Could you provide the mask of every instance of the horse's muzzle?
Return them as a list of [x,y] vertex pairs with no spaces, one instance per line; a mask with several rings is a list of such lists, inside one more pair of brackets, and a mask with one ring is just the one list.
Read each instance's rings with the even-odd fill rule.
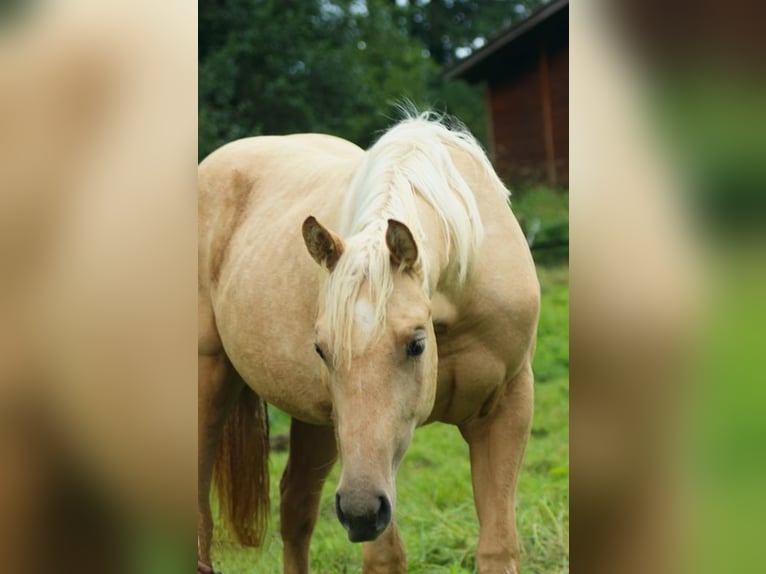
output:
[[366,499],[359,496],[344,497],[339,491],[336,495],[336,513],[341,524],[347,531],[350,542],[362,542],[375,540],[387,527],[391,520],[392,512],[390,501],[384,493]]

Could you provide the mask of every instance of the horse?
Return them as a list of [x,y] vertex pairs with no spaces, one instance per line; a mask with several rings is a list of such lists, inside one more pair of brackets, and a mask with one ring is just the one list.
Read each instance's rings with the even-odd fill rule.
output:
[[208,493],[215,478],[224,522],[242,545],[259,546],[263,541],[269,511],[267,402],[290,414],[289,458],[280,483],[280,526],[285,574],[309,572],[309,547],[324,481],[338,457],[343,466],[335,498],[336,515],[351,542],[362,542],[362,573],[406,572],[406,553],[394,519],[396,506],[395,473],[417,427],[434,422],[456,425],[469,447],[473,491],[480,529],[476,559],[479,573],[518,573],[520,552],[515,521],[515,491],[533,413],[533,372],[540,293],[535,267],[523,233],[508,204],[508,193],[476,139],[464,127],[433,113],[409,114],[389,129],[366,151],[338,137],[316,134],[252,137],[226,144],[201,161],[198,171],[199,213],[198,562],[209,569],[213,524]]

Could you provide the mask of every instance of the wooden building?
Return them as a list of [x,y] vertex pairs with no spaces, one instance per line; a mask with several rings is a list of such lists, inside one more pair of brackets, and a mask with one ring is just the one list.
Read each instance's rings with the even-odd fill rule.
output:
[[491,156],[500,176],[507,182],[515,183],[535,181],[564,186],[568,184],[568,30],[569,0],[553,0],[526,19],[517,23],[451,69],[446,75],[447,79],[461,78],[471,83],[484,82],[490,124],[489,135]]

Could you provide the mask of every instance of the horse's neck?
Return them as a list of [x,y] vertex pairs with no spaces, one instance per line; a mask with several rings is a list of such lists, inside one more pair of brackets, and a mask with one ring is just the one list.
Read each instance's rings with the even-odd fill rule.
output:
[[432,297],[449,267],[449,253],[443,224],[433,208],[424,201],[418,197],[418,213],[425,236],[425,240],[419,244],[420,256],[423,260],[428,274],[428,284]]

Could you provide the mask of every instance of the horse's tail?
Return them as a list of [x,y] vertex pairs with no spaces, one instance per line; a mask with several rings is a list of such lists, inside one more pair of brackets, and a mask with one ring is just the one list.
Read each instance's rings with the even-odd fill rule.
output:
[[268,459],[269,451],[269,429],[266,403],[254,392],[245,385],[225,422],[214,468],[214,479],[218,494],[220,513],[226,528],[243,546],[261,547],[264,543],[270,508]]

